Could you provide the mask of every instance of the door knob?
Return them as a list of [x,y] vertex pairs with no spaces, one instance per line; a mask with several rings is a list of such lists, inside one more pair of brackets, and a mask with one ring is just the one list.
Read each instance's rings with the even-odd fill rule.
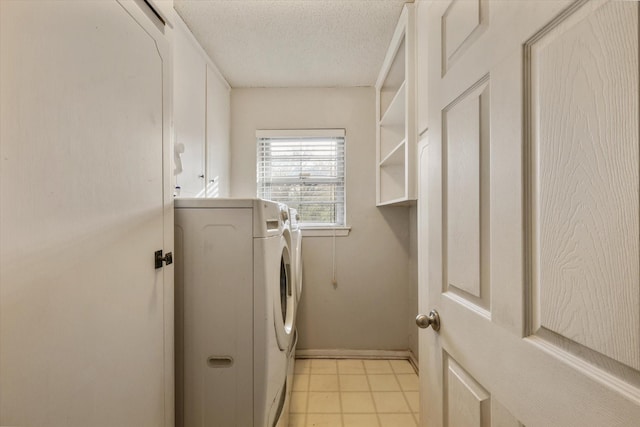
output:
[[439,313],[435,310],[431,310],[428,315],[420,314],[416,317],[416,324],[421,328],[428,328],[430,325],[434,331],[439,331],[440,327],[440,318]]
[[163,261],[167,265],[169,265],[173,263],[172,253],[170,252],[166,253],[163,257],[163,251],[161,250],[157,250],[154,255],[155,261],[155,268],[158,269],[163,267]]

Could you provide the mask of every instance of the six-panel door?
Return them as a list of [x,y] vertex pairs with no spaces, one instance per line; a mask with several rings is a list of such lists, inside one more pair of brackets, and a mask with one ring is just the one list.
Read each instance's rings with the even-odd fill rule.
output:
[[639,143],[638,2],[615,1],[502,2],[455,0],[424,4],[428,37],[428,129],[420,164],[421,313],[435,308],[440,312],[442,325],[438,335],[430,329],[420,331],[423,426],[631,426],[640,421],[640,266]]

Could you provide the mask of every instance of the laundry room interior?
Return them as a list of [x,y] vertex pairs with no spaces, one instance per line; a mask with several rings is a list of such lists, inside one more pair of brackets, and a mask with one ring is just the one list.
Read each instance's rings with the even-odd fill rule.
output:
[[[180,197],[264,198],[286,203],[296,209],[302,226],[302,293],[294,313],[295,353],[299,374],[294,376],[281,409],[289,414],[280,425],[342,425],[345,414],[348,422],[376,425],[380,416],[387,422],[410,426],[418,422],[418,343],[415,319],[418,308],[415,176],[409,176],[411,189],[392,204],[378,203],[376,156],[376,82],[384,65],[405,68],[405,49],[415,42],[415,35],[405,42],[407,31],[414,32],[414,4],[403,14],[404,2],[367,3],[331,2],[327,4],[303,2],[253,4],[249,10],[242,2],[225,2],[212,8],[197,2],[175,2],[174,103],[182,110],[174,110],[175,139],[182,170],[175,178]],[[277,142],[286,145],[313,134],[329,137],[335,133],[343,138],[344,151],[335,165],[318,164],[310,150],[286,153],[296,157],[297,183],[277,194],[259,192],[264,172],[255,168],[269,159],[274,183],[277,157],[263,160],[260,156],[269,148],[277,156]],[[186,425],[197,425],[196,419],[223,412],[239,400],[218,399],[206,409],[195,409],[194,397],[177,406],[178,419],[184,418]],[[207,309],[186,296],[193,278],[176,275],[176,293],[184,289],[185,297],[177,296],[185,312]],[[317,179],[326,179],[326,173],[342,173],[342,180],[328,196],[313,188]],[[312,212],[319,207],[319,203],[344,203],[343,207],[334,208],[328,225]],[[185,228],[183,244],[188,245],[187,212],[176,200],[176,228]],[[399,118],[395,126],[404,136],[406,126],[415,126],[415,118]],[[248,424],[244,421],[217,418],[219,425]],[[384,384],[347,383],[366,379],[383,380]],[[183,233],[176,232],[176,253],[178,257]],[[196,387],[185,370],[184,388]],[[206,324],[224,324],[224,318],[212,317]],[[367,372],[364,361],[384,363],[388,366],[371,365]],[[218,273],[233,261],[221,259]],[[341,387],[339,369],[349,372]],[[256,143],[268,139],[271,146],[261,149]],[[273,420],[255,420],[255,424],[275,425]],[[334,151],[320,151],[321,156],[334,155]],[[238,55],[238,43],[248,51]],[[291,159],[279,167],[291,168]],[[220,283],[241,281],[221,278]],[[276,62],[269,56],[280,51]],[[218,385],[228,395],[229,386]],[[226,298],[222,305],[235,305]],[[382,19],[386,25],[373,28]],[[201,261],[216,266],[218,261]],[[218,241],[230,238],[222,233]],[[384,401],[393,405],[383,409]],[[218,49],[223,57],[216,59]]]
[[381,427],[634,426],[640,418],[640,108],[640,2],[615,0],[77,0],[0,0],[0,426],[129,427]]

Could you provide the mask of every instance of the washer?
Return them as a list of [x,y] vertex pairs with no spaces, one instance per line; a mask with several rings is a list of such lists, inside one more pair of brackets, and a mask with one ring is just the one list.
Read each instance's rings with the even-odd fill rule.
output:
[[257,199],[176,199],[175,203],[176,295],[176,425],[188,427],[233,426],[273,427],[282,418],[287,394],[287,375],[289,348],[295,335],[293,326],[295,297],[291,280],[290,232],[286,205]]
[[281,310],[280,317],[277,312],[274,312],[275,331],[276,331],[279,348],[284,351],[289,351],[293,344],[295,333],[295,320],[297,312],[297,300],[295,296],[294,266],[295,258],[292,245],[291,221],[289,209],[285,204],[279,203],[280,217],[282,224],[282,234],[287,243],[289,251],[289,258],[287,263],[283,263],[282,267],[283,271],[280,277],[288,277],[287,287],[281,286],[280,290],[280,304],[274,304],[274,311]]
[[[297,309],[302,292],[302,231],[299,225],[300,216],[295,208],[289,208],[289,216],[291,235],[291,240],[292,272],[291,276],[293,281],[294,305],[295,309],[293,330],[294,335],[289,348],[288,353],[287,384],[287,394],[285,402],[285,413],[288,414],[291,397],[295,366],[295,353],[298,337],[297,330],[295,326],[295,322],[297,314]],[[281,420],[277,427],[286,427],[288,424],[288,415]]]
[[289,208],[289,212],[291,235],[291,247],[293,262],[293,280],[295,284],[294,288],[296,295],[296,303],[298,303],[302,294],[302,272],[303,268],[302,249],[302,231],[300,227],[300,216],[295,208]]

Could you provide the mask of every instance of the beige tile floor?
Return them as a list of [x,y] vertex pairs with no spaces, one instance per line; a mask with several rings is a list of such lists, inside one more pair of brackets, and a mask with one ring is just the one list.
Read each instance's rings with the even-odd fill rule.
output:
[[325,359],[297,359],[295,367],[295,372],[290,410],[290,427],[417,427],[419,414],[418,377],[411,364],[405,360],[363,360],[349,359],[345,360]]

